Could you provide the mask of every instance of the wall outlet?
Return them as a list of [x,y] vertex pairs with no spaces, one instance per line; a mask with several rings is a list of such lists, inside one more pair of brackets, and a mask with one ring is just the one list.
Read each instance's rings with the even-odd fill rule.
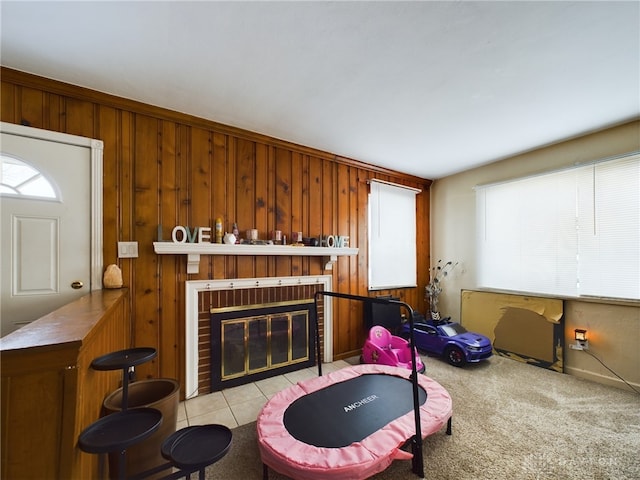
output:
[[118,258],[138,258],[138,242],[118,242]]
[[586,341],[576,341],[576,343],[570,344],[570,348],[576,350],[587,350],[589,349],[588,340],[584,340]]

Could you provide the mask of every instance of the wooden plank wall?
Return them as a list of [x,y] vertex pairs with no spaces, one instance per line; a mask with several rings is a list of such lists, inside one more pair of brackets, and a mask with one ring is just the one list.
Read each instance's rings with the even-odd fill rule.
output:
[[[323,274],[322,258],[302,257],[240,257],[202,256],[199,275],[187,275],[185,256],[155,255],[152,245],[160,223],[166,239],[175,225],[213,226],[217,216],[223,218],[225,231],[237,220],[240,231],[256,227],[263,235],[277,228],[289,237],[292,231],[302,231],[305,236],[328,234],[350,235],[351,245],[360,249],[358,256],[340,257],[333,270],[334,288],[343,293],[367,295],[367,211],[368,179],[378,178],[422,189],[417,199],[418,288],[371,292],[371,295],[394,294],[420,311],[424,311],[423,291],[428,279],[429,248],[429,181],[376,167],[364,163],[191,116],[4,68],[1,72],[1,121],[99,139],[104,142],[104,264],[118,263],[131,293],[134,345],[158,347],[160,356],[151,364],[140,367],[139,376],[178,378],[184,387],[184,282],[188,280]],[[334,310],[334,351],[337,359],[358,354],[364,338],[359,304],[336,299]],[[138,259],[117,259],[117,241],[139,241]],[[402,234],[403,225],[389,225]]]

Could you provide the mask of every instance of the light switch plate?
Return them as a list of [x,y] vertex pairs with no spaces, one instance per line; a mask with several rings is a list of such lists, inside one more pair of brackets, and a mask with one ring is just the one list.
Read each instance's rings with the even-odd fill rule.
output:
[[118,242],[118,258],[138,258],[138,242]]

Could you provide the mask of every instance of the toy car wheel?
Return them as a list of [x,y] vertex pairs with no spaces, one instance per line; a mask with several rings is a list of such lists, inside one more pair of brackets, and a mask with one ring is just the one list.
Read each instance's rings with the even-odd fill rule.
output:
[[449,363],[454,366],[459,367],[465,365],[466,359],[464,353],[460,348],[456,347],[449,347],[445,352],[445,356]]

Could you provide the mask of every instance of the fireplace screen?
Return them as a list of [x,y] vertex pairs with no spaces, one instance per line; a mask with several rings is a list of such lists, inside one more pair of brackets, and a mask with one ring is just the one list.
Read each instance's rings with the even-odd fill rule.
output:
[[218,387],[235,385],[313,365],[315,352],[313,342],[314,315],[313,300],[293,301],[273,304],[211,309],[212,327],[212,380]]

